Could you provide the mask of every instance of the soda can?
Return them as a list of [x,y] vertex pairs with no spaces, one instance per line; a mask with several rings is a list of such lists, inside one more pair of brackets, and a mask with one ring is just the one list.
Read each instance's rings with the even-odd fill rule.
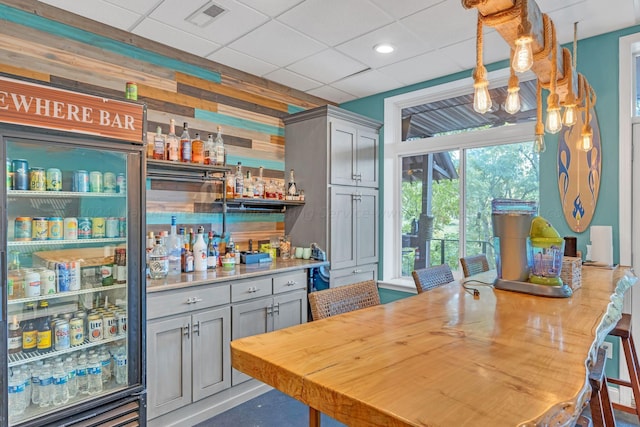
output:
[[60,318],[56,320],[54,330],[55,339],[54,344],[56,351],[69,349],[71,345],[70,340],[70,330],[69,323],[66,319]]
[[31,168],[29,173],[30,185],[30,190],[35,191],[46,191],[46,178],[45,169],[38,167]]
[[23,159],[15,159],[12,161],[13,177],[13,190],[29,190],[29,170],[28,161]]
[[78,220],[77,228],[78,239],[92,239],[92,220],[87,217],[79,217]]
[[114,238],[119,237],[119,229],[118,231],[119,222],[118,218],[114,217],[110,217],[106,219],[105,234],[106,238]]
[[48,220],[43,217],[34,217],[32,220],[32,236],[31,236],[33,240],[48,240]]
[[77,170],[73,172],[72,187],[72,191],[79,192],[89,192],[89,173],[85,170]]
[[69,322],[70,334],[70,345],[75,346],[80,345],[84,343],[84,333],[85,329],[84,324],[84,318],[73,317]]
[[115,338],[117,336],[118,330],[117,320],[113,313],[108,312],[103,315],[103,339]]
[[118,225],[119,237],[126,237],[127,235],[127,221],[126,217],[121,217],[120,216]]
[[90,342],[95,342],[103,340],[103,322],[102,318],[100,314],[92,314],[87,317],[88,323],[88,328],[89,334],[88,338]]
[[43,295],[56,294],[56,274],[54,270],[43,268],[39,270],[41,286],[41,294]]
[[127,314],[126,310],[120,310],[115,314],[117,315],[118,329],[118,335],[126,335],[127,331]]
[[48,217],[48,240],[63,240],[63,229],[64,223],[62,217]]
[[62,174],[60,169],[56,168],[49,168],[46,172],[46,191],[62,191]]
[[112,172],[105,172],[103,176],[103,178],[104,184],[103,189],[105,193],[116,193],[117,184],[116,179],[116,175]]
[[126,193],[126,177],[124,173],[118,173],[116,179],[116,189],[117,193]]
[[32,236],[32,217],[17,217],[15,221],[14,230],[14,241],[27,241],[31,240]]
[[100,193],[103,192],[103,176],[102,172],[96,171],[91,171],[89,174],[89,191],[92,192],[96,192]]
[[78,219],[73,217],[66,217],[63,221],[63,236],[65,240],[78,240]]
[[92,238],[105,238],[106,234],[105,233],[105,218],[103,217],[94,217],[92,218],[91,219],[91,226]]
[[40,274],[35,270],[32,269],[27,271],[24,277],[25,296],[29,298],[30,297],[37,297],[41,295],[41,289]]
[[125,95],[126,99],[133,100],[137,100],[138,98],[137,84],[134,82],[127,82],[126,85],[125,91]]
[[70,272],[66,264],[67,263],[55,263],[55,268],[57,280],[57,288],[58,292],[68,292],[70,289]]

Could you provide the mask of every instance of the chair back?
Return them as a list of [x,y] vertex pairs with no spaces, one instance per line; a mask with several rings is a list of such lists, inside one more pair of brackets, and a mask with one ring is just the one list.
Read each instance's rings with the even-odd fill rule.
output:
[[313,320],[317,320],[336,315],[380,304],[380,299],[377,284],[374,280],[370,280],[339,287],[325,289],[320,291],[310,292],[308,297],[312,314]]
[[460,258],[460,262],[463,270],[464,277],[468,277],[472,275],[490,270],[489,269],[488,261],[485,254],[476,255]]
[[412,274],[418,293],[421,293],[451,282],[454,280],[451,269],[447,264],[443,264],[412,271]]

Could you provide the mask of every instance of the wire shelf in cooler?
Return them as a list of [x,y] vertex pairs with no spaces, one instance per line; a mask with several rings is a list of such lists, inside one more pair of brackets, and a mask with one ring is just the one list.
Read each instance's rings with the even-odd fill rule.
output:
[[59,191],[44,191],[22,190],[8,190],[8,197],[47,197],[62,198],[97,197],[101,198],[108,197],[121,198],[126,197],[126,193],[83,192]]
[[97,285],[96,287],[77,290],[75,291],[70,291],[60,292],[43,295],[32,297],[16,299],[10,300],[12,299],[7,300],[7,305],[21,304],[31,302],[36,302],[42,300],[51,300],[57,298],[63,298],[73,296],[106,291],[126,288],[128,284],[117,284],[106,286]]
[[117,238],[96,238],[86,239],[64,240],[40,240],[18,241],[11,241],[7,242],[8,247],[42,246],[54,246],[58,245],[62,246],[66,246],[82,244],[107,243],[124,243],[128,239],[119,237]]

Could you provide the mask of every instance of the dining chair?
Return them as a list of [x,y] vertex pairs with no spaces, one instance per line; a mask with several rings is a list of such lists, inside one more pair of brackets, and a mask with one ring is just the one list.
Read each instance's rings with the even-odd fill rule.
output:
[[464,277],[468,277],[472,275],[487,271],[489,270],[488,260],[485,254],[478,254],[480,255],[469,256],[460,258],[460,262],[463,270]]
[[348,285],[312,292],[308,295],[313,320],[317,320],[336,315],[380,304],[380,299],[377,284],[374,280],[369,280]]
[[421,293],[451,282],[454,280],[451,268],[446,264],[432,266],[417,270],[412,271],[412,274],[418,293]]

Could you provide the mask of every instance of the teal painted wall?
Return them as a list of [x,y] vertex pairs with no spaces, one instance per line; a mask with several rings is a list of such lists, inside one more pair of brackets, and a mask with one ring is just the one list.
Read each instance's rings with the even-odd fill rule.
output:
[[[577,70],[584,75],[595,90],[597,95],[596,109],[603,148],[601,186],[595,214],[591,225],[613,225],[614,263],[619,261],[618,181],[619,143],[618,73],[619,69],[619,38],[640,31],[640,26],[634,26],[626,29],[578,41]],[[539,214],[553,223],[562,236],[575,235],[578,239],[578,249],[584,252],[589,241],[589,232],[575,233],[568,226],[562,213],[557,178],[557,135],[545,135],[547,150],[542,154],[540,162],[540,189],[541,197]],[[473,70],[462,72],[344,103],[341,107],[367,116],[380,121],[384,120],[384,99],[389,97],[470,77]],[[486,66],[489,71],[505,68],[508,62],[503,61]],[[384,143],[381,129],[381,143],[380,156],[384,157]],[[384,245],[384,225],[381,221],[381,245]],[[381,177],[385,173],[381,162]],[[384,196],[384,189],[381,187],[381,200]],[[570,50],[572,46],[566,45]]]

